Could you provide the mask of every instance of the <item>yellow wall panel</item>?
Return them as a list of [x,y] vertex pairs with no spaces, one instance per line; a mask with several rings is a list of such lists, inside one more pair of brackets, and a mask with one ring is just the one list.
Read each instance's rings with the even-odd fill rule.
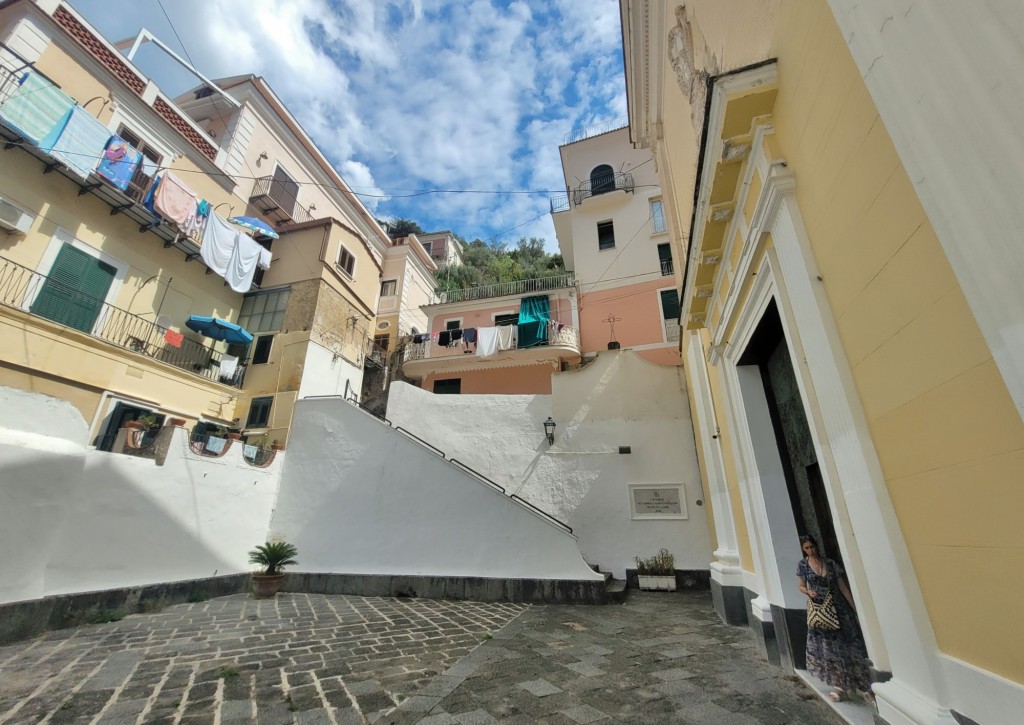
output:
[[[989,360],[961,374],[955,378],[874,421],[869,422],[884,474],[888,480],[1018,450],[1024,442],[1024,427],[993,361]],[[999,501],[978,501],[979,505],[986,508],[1002,506]],[[1003,483],[1012,490],[1019,486],[1019,479]],[[904,533],[911,541],[917,532],[910,530]]]
[[[960,465],[941,468],[902,478],[889,480],[889,489],[903,529],[913,535],[912,543],[920,545],[962,547],[1008,548],[1019,545],[1020,514],[1024,509],[1024,487],[1018,486],[1007,491],[1005,481],[1017,479],[1024,468],[1024,448]],[[995,508],[983,503],[1002,499],[1006,504]],[[1015,597],[1024,596],[1024,591],[1018,591]]]
[[1020,681],[1024,668],[1024,648],[1020,647],[1019,625],[1009,613],[1019,609],[1020,579],[1019,573],[1024,570],[1024,551],[1019,545],[1013,548],[998,549],[940,546],[910,546],[910,553],[921,584],[927,608],[936,633],[939,648],[945,653],[1012,680]]
[[855,374],[862,392],[861,399],[868,419],[873,420],[907,403],[969,369],[991,359],[980,332],[959,288],[953,288],[890,338],[856,367]]
[[[927,221],[909,179],[903,171],[892,174],[881,188],[875,191],[875,197],[852,225],[831,244],[824,244],[817,248],[816,258],[823,272],[829,274],[827,285],[831,306],[836,316],[841,316],[887,263]],[[943,267],[949,268],[937,243],[927,251],[942,259]]]
[[[956,282],[931,227],[922,225],[907,244],[900,249],[869,282],[862,292],[849,305],[845,314],[838,317],[840,333],[850,364],[855,367],[865,358],[956,286]],[[958,331],[950,330],[946,334],[957,334]],[[826,276],[826,289],[831,278]]]

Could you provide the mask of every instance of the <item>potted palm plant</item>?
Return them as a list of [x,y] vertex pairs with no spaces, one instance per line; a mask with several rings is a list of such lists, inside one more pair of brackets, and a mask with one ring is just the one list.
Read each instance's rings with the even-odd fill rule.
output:
[[296,564],[297,547],[284,541],[269,541],[262,545],[258,545],[249,552],[249,562],[262,567],[262,571],[252,574],[254,598],[270,598],[275,596],[281,585],[284,576],[283,571],[285,566]]
[[664,548],[650,558],[635,557],[637,568],[639,588],[643,590],[660,591],[676,591],[676,584],[673,554]]

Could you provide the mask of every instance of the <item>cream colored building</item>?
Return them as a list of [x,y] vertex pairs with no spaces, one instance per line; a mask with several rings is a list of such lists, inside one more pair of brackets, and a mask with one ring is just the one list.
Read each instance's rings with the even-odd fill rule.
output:
[[633,148],[624,118],[621,125],[608,129],[604,125],[573,132],[559,149],[567,194],[549,200],[559,248],[567,269],[575,273],[582,352],[586,355],[617,347],[635,350],[642,357],[658,364],[675,365],[679,364],[679,341],[677,273],[656,170],[646,150]]
[[463,251],[459,242],[450,231],[439,231],[441,232],[424,233],[417,235],[420,241],[439,269],[450,266],[458,266],[463,264]]
[[1024,540],[1016,515],[1024,508],[1020,474],[1024,442],[1023,247],[1016,243],[1024,210],[1016,201],[1024,147],[1007,141],[1024,112],[1024,77],[1002,72],[1024,62],[1018,38],[1024,15],[1019,6],[838,0],[666,3],[621,0],[631,131],[634,143],[650,150],[661,180],[670,235],[684,264],[681,298],[682,347],[704,485],[716,542],[712,572],[715,607],[726,621],[750,626],[767,657],[788,667],[802,668],[805,599],[797,589],[798,534],[813,533],[846,568],[878,681],[874,686],[879,716],[887,723],[1018,722],[1024,709],[1024,660],[1013,610],[1020,598]]
[[[0,5],[0,131],[7,146],[0,172],[0,210],[6,231],[0,234],[0,383],[71,400],[91,424],[89,442],[106,448],[122,422],[147,413],[228,427],[285,442],[293,401],[300,395],[333,394],[360,387],[364,356],[370,349],[386,236],[262,78],[248,76],[203,83],[195,92],[172,100],[131,63],[137,43],[112,45],[66,3],[50,0],[17,0]],[[279,241],[256,237],[272,250],[270,268],[256,276],[250,292],[235,292],[199,260],[199,245],[153,217],[141,204],[152,178],[170,170],[218,214],[260,216],[280,233]],[[53,109],[74,105],[91,133],[119,134],[146,157],[122,192],[84,164],[39,146],[46,128],[25,129],[23,117],[36,124],[54,124]],[[247,350],[194,334],[183,325],[190,314],[215,317],[249,326],[257,338]],[[232,357],[240,358],[234,376],[222,375]]]

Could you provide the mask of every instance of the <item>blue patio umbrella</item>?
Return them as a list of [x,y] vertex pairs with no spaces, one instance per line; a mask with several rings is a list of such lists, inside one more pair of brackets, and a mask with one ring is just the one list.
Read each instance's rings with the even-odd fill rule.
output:
[[186,327],[207,337],[232,344],[250,344],[253,340],[252,334],[238,325],[218,318],[192,315],[186,321]]
[[270,225],[255,217],[243,216],[233,216],[228,219],[229,222],[236,225],[255,232],[261,236],[266,236],[277,240],[279,236]]

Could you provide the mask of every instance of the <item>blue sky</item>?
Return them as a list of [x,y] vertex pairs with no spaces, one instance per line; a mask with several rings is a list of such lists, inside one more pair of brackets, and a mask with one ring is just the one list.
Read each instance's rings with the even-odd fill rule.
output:
[[[551,251],[557,249],[548,207],[549,193],[528,194],[511,192],[559,190],[563,184],[557,147],[570,130],[626,115],[618,7],[616,0],[531,0],[510,3],[491,0],[163,0],[163,9],[157,0],[71,0],[74,7],[110,41],[124,39],[144,26],[211,78],[251,73],[264,76],[370,210],[379,217],[411,217],[429,231],[450,229],[470,239],[495,237],[512,244],[521,236],[544,236]],[[195,83],[171,71],[157,49],[148,45],[137,54],[136,63],[172,96]],[[418,193],[437,189],[503,193]]]

